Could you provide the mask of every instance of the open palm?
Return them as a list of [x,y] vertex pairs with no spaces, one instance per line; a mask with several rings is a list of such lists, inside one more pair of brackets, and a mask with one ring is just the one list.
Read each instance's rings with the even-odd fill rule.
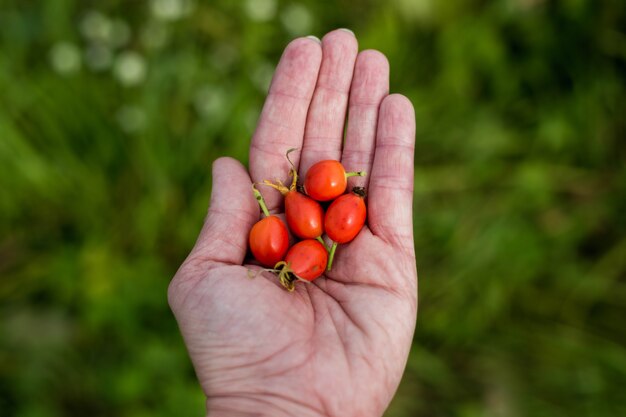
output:
[[[315,39],[299,38],[288,44],[278,66],[250,148],[250,173],[236,160],[221,157],[213,165],[213,191],[208,215],[196,245],[170,284],[169,298],[206,397],[210,416],[381,416],[391,399],[403,373],[414,330],[417,302],[417,286],[412,228],[414,116],[410,102],[401,95],[388,95],[389,69],[386,58],[377,51],[358,52],[357,40],[349,31],[339,30],[328,33],[320,45]],[[250,279],[245,257],[249,230],[260,217],[259,207],[251,192],[251,183],[279,177],[286,181],[289,167],[284,155],[290,147],[302,150],[290,154],[302,177],[314,162],[326,159],[341,160],[347,170],[367,170],[366,178],[351,178],[349,184],[368,187],[368,223],[354,241],[337,249],[333,270],[309,284],[298,283],[293,293],[286,292],[269,272]],[[271,211],[280,213],[282,196],[268,187],[262,191]],[[344,143],[345,115],[349,115]]]

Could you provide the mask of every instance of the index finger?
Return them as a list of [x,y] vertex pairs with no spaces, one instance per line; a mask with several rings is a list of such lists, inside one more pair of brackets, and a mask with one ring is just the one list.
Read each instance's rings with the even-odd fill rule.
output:
[[[253,182],[260,182],[267,179],[272,181],[276,178],[287,181],[290,167],[285,157],[286,152],[291,148],[301,148],[308,110],[316,83],[322,56],[321,46],[318,40],[310,38],[298,38],[291,42],[286,48],[277,67],[255,132],[250,145],[250,172]],[[267,187],[263,192],[268,208],[273,211],[280,207],[282,199],[280,193]],[[299,152],[294,152],[289,156],[297,167],[299,159]]]

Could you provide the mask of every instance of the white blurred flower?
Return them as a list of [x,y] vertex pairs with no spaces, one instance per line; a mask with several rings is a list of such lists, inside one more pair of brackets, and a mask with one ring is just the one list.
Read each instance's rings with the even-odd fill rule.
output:
[[90,41],[94,41],[107,43],[110,41],[112,33],[112,24],[109,18],[101,12],[92,10],[84,15],[80,23],[80,30],[84,37]]
[[116,77],[124,86],[134,86],[139,84],[144,81],[147,69],[145,60],[139,53],[132,51],[127,51],[119,55],[115,61],[113,70]]
[[282,23],[289,33],[295,36],[309,34],[312,28],[313,18],[309,10],[305,6],[298,4],[293,4],[285,8],[280,17]]
[[111,19],[101,12],[92,10],[84,15],[80,23],[80,30],[84,37],[91,43],[102,44],[114,48],[118,48],[125,45],[131,39],[131,30],[129,26],[124,20],[118,18]]
[[166,27],[161,23],[151,22],[142,30],[141,35],[141,41],[147,48],[152,49],[157,49],[161,48],[166,44],[168,37],[168,31]]
[[130,105],[126,105],[119,109],[116,115],[117,122],[124,131],[128,133],[131,133],[139,131],[145,126],[146,118],[145,112],[139,107]]
[[112,62],[113,56],[111,49],[107,46],[100,44],[96,44],[89,46],[85,52],[85,61],[87,65],[92,69],[96,71],[104,70],[110,67]]
[[158,19],[169,21],[177,20],[189,14],[193,11],[194,5],[191,0],[152,0],[150,5],[152,14]]
[[55,71],[61,74],[72,74],[77,72],[81,66],[80,49],[75,45],[68,42],[59,42],[54,45],[50,51],[49,56],[51,64]]
[[274,17],[276,13],[277,5],[276,0],[246,0],[244,4],[244,8],[250,19],[256,21],[269,21]]
[[198,90],[194,96],[194,106],[196,110],[201,116],[206,117],[215,116],[224,105],[225,97],[224,91],[220,87],[209,85],[205,85]]

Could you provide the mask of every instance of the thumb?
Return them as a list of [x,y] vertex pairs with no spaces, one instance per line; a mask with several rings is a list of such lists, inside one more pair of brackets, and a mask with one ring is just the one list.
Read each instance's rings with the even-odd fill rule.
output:
[[213,184],[209,209],[202,229],[195,245],[188,258],[202,262],[232,264],[242,265],[247,251],[247,242],[249,231],[260,215],[259,208],[251,190],[252,185],[248,172],[240,162],[232,158],[223,157],[214,161],[212,171]]

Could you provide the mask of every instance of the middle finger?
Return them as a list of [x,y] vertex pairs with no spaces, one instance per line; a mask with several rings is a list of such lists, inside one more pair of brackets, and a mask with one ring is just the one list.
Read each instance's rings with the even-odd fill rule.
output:
[[315,90],[308,114],[300,162],[299,171],[300,176],[304,177],[310,166],[319,161],[329,159],[340,160],[345,119],[349,94],[358,47],[357,41],[353,33],[346,30],[339,29],[326,34],[322,41],[322,62]]

